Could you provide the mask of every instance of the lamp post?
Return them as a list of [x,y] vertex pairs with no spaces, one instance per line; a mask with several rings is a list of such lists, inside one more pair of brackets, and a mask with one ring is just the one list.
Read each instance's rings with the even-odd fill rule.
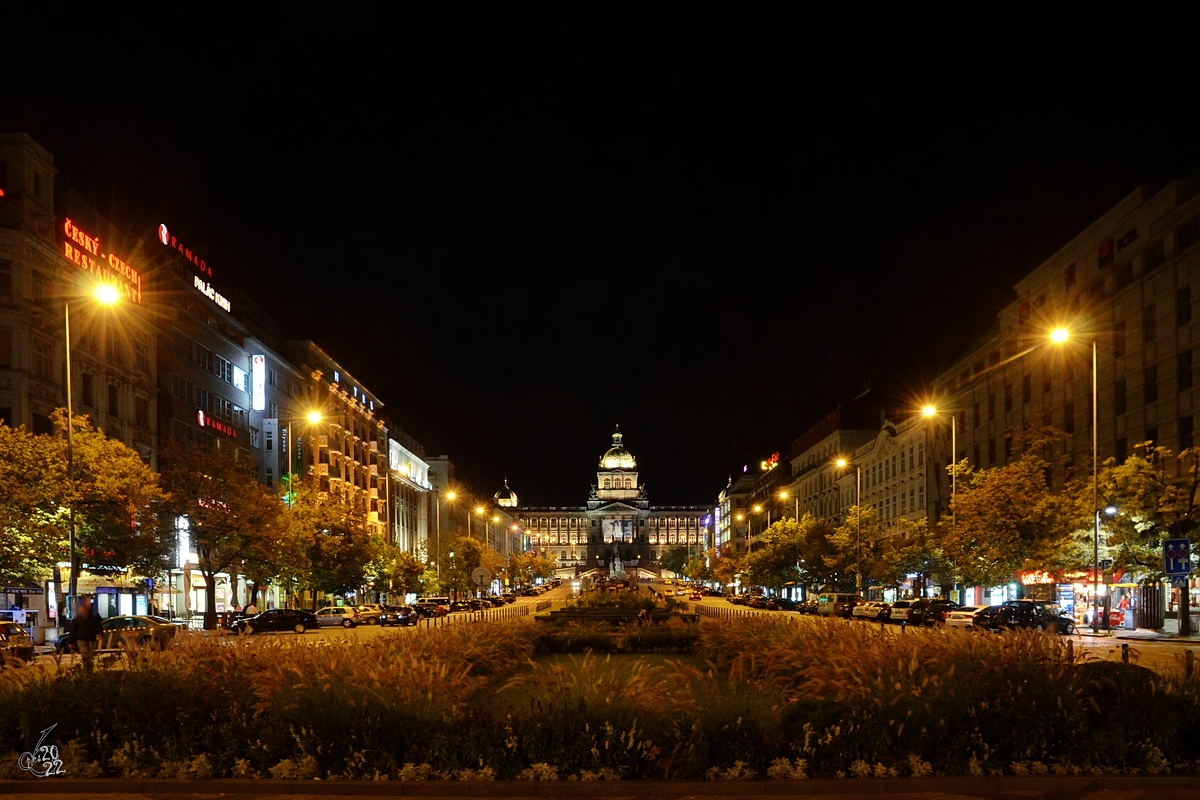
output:
[[[1099,633],[1099,564],[1100,510],[1098,482],[1098,343],[1094,336],[1091,343],[1092,456],[1094,538],[1093,545],[1093,633]],[[1057,344],[1063,344],[1069,340],[1071,333],[1065,328],[1057,328],[1050,332],[1050,340]],[[1188,621],[1181,617],[1181,633],[1183,633]]]
[[[861,467],[858,463],[854,463],[856,482],[855,507],[859,509],[855,521],[855,560],[856,582],[856,594],[862,591],[862,580],[860,554],[860,541],[861,509],[859,508],[861,499]],[[839,458],[835,463],[838,468],[847,468],[852,465],[846,458]]]
[[[442,557],[441,554],[441,527],[440,523],[441,515],[441,507],[443,500],[443,496],[435,496],[436,532],[437,559],[436,568],[439,582]],[[453,501],[456,497],[456,493],[452,491],[445,494],[444,499],[447,501]]]
[[[70,298],[63,296],[65,366],[65,381],[67,408],[67,476],[73,492],[73,406],[70,319]],[[75,511],[73,498],[68,504],[70,575],[67,609],[69,614],[76,598],[78,566]],[[114,286],[101,283],[93,290],[92,295],[97,301],[105,305],[112,306],[120,300],[120,294]]]
[[[947,414],[950,420],[951,434],[951,444],[950,465],[957,463],[956,435],[956,418],[954,413]],[[950,506],[951,514],[951,525],[953,530],[955,524],[954,519],[955,515],[954,504],[954,500],[956,492],[956,470],[951,469],[951,502]],[[937,408],[932,405],[926,405],[922,410],[923,415],[929,418],[936,416],[939,413]]]
[[[795,507],[794,518],[798,523],[799,515],[799,495],[798,494],[794,497]],[[780,499],[786,500],[789,497],[788,492],[782,490],[779,495]]]

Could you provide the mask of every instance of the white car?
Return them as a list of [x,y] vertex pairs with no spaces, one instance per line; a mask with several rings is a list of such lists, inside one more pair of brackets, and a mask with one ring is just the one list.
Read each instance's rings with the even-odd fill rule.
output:
[[913,605],[913,601],[904,600],[894,602],[891,607],[888,619],[891,623],[900,624],[906,624],[909,618],[911,606]]
[[973,618],[975,614],[981,607],[975,606],[964,606],[950,611],[947,615],[945,621],[945,625],[949,627],[963,629],[974,629],[973,622]]
[[335,626],[339,625],[345,628],[352,628],[359,624],[360,618],[355,608],[348,606],[333,606],[320,609],[316,613],[320,626]]
[[869,602],[856,604],[851,612],[851,616],[855,618],[862,618],[873,619],[878,616],[880,609],[880,603],[876,602]]

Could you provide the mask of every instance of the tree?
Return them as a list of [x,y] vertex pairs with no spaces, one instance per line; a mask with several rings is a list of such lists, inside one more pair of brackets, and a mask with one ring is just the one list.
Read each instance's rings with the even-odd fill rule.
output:
[[371,563],[379,558],[384,543],[370,533],[365,508],[335,491],[323,492],[309,481],[295,487],[295,500],[291,508],[292,523],[307,554],[308,571],[307,582],[314,591],[344,596],[360,591],[366,586]]
[[[874,507],[854,505],[848,509],[844,523],[835,529],[829,539],[833,552],[823,558],[826,567],[830,569],[829,579],[841,588],[865,588],[872,583],[889,585],[893,583],[885,555],[887,533],[880,523]],[[861,587],[858,581],[861,574]]]
[[162,495],[155,475],[132,449],[94,428],[84,416],[74,416],[72,480],[67,480],[66,411],[58,408],[52,416],[54,434],[36,436],[25,429],[0,426],[0,575],[9,580],[40,580],[46,578],[54,564],[67,559],[69,551],[69,505],[75,509],[79,562],[97,566],[127,567],[140,574],[156,576],[163,570],[170,543],[163,538],[153,512]]
[[1053,570],[1070,565],[1071,536],[1091,515],[1082,510],[1075,490],[1055,491],[1050,477],[1065,466],[1064,446],[1067,435],[1052,428],[1040,427],[1011,433],[1013,447],[1019,456],[1006,465],[985,470],[959,467],[959,489],[953,502],[954,522],[952,529],[941,540],[943,554],[955,570],[957,579],[968,584],[991,585],[1012,580],[1015,572],[1023,568]]
[[800,575],[799,570],[802,548],[802,535],[800,523],[793,519],[780,519],[763,532],[761,546],[747,554],[743,562],[747,582],[752,585],[765,587],[780,592],[785,585],[798,583]]
[[452,540],[443,572],[443,583],[454,592],[472,592],[474,585],[472,578],[473,571],[481,566],[485,546],[474,538],[467,536],[457,536]]
[[667,571],[678,574],[683,574],[684,568],[689,556],[689,551],[687,545],[672,545],[665,550],[662,555],[659,562],[661,569]]
[[715,556],[715,551],[710,550],[694,554],[684,564],[683,575],[693,581],[708,581],[712,580],[712,571],[710,565],[710,559]]
[[251,471],[251,462],[240,457],[237,448],[223,447],[211,449],[195,445],[171,443],[162,454],[162,484],[167,493],[161,504],[161,527],[173,527],[175,518],[182,517],[186,520],[186,532],[199,559],[198,566],[206,581],[205,629],[216,628],[216,576],[220,573],[272,571],[265,563],[279,543],[290,534],[282,501],[260,485]]
[[710,558],[710,568],[713,579],[723,586],[728,586],[734,583],[737,576],[742,570],[742,562],[731,548],[727,547],[718,553],[714,550],[709,552],[714,554]]
[[886,542],[883,574],[897,585],[909,575],[918,574],[922,586],[927,586],[935,577],[939,582],[945,595],[953,586],[952,571],[945,560],[940,541],[947,528],[936,523],[931,524],[926,517],[916,520],[900,519],[897,532]]

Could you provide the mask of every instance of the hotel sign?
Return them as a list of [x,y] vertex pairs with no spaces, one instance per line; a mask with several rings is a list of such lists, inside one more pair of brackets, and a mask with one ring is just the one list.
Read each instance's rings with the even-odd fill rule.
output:
[[194,284],[195,288],[227,312],[231,312],[231,304],[224,296],[219,293],[207,282],[203,280],[198,276],[194,276]]
[[162,244],[175,250],[198,269],[202,273],[212,278],[212,272],[204,260],[199,258],[191,249],[185,246],[174,236],[170,233],[168,227],[161,223],[158,227],[158,238]]
[[211,428],[225,435],[236,438],[237,432],[235,428],[230,425],[215,419],[208,415],[202,410],[197,410],[197,423],[202,427]]
[[251,402],[253,410],[262,411],[266,409],[266,374],[265,355],[255,353],[252,357],[252,370],[251,374],[252,382]]
[[141,305],[142,280],[139,272],[117,255],[103,252],[101,239],[83,231],[71,218],[65,218],[62,227],[65,238],[62,244],[64,257],[79,267],[87,271],[103,282],[116,288],[124,298]]

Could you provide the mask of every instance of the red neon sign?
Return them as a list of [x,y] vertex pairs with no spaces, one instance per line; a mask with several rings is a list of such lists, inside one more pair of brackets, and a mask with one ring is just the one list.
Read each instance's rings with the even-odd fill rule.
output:
[[197,410],[197,423],[202,427],[208,427],[213,429],[228,436],[236,438],[238,432],[232,426],[215,419],[209,416],[202,410]]
[[170,234],[168,227],[164,224],[158,225],[158,237],[160,242],[164,245],[173,248],[196,267],[201,272],[211,277],[213,273],[204,260],[199,258],[191,249],[185,246],[174,236]]
[[64,218],[63,230],[67,240],[63,242],[63,255],[71,262],[105,282],[114,285],[126,299],[141,305],[141,277],[137,270],[115,254],[101,252],[101,240],[83,231],[69,218]]

